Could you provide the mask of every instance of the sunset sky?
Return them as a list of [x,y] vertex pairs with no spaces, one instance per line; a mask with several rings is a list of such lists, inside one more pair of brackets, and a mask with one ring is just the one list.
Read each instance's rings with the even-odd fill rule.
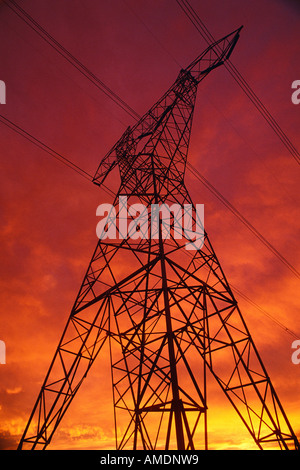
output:
[[[0,232],[1,242],[0,339],[6,343],[6,364],[0,364],[0,449],[16,449],[66,322],[96,244],[96,208],[100,203],[112,202],[107,194],[0,122],[1,150],[1,219]],[[226,70],[221,66],[199,85],[188,161],[300,272],[299,238],[300,234],[300,166]],[[137,112],[142,115],[154,104],[174,81],[181,67],[186,66],[208,46],[174,0],[17,0],[19,4],[59,42]],[[0,104],[0,114],[16,124],[93,175],[101,159],[134,120],[77,71],[0,0],[0,79],[6,83],[6,104]],[[188,171],[185,181],[194,202],[205,205],[205,227],[230,284],[244,295],[236,296],[249,329],[296,434],[300,439],[300,365],[291,363],[292,343],[300,334],[300,279],[277,258],[207,189]],[[292,82],[300,79],[300,6],[296,0],[191,0],[191,4],[215,38],[220,38],[243,25],[241,36],[231,60],[295,146],[300,149],[300,105],[291,103]],[[113,411],[107,352],[103,352],[62,422],[49,449],[105,449],[114,447]],[[208,416],[210,448],[251,449],[253,444],[230,405],[218,390],[212,390]],[[245,295],[260,308],[245,300]]]

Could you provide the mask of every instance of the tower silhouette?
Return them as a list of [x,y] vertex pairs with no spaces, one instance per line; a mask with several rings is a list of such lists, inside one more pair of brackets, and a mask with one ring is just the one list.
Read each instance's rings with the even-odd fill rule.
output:
[[259,448],[299,449],[299,444],[252,339],[234,296],[203,226],[203,221],[186,188],[184,180],[197,88],[200,82],[213,70],[229,58],[239,38],[240,28],[210,46],[185,69],[181,70],[175,82],[157,103],[133,126],[128,128],[100,164],[93,181],[100,186],[116,166],[119,170],[121,183],[112,205],[102,206],[107,215],[99,224],[99,239],[63,333],[19,445],[19,449],[45,449],[49,444],[59,424],[104,345],[109,342],[117,449],[172,449],[189,450],[207,448],[207,373],[214,377]]

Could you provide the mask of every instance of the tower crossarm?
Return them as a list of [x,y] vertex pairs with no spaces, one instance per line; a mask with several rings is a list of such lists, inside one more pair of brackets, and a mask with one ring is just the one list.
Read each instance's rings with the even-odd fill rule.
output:
[[211,71],[216,68],[220,66],[229,59],[232,53],[239,38],[241,29],[244,27],[242,25],[241,27],[219,40],[212,44],[195,59],[185,70],[191,73],[192,75],[198,83]]
[[[184,131],[188,142],[191,128],[187,124],[191,119],[193,113],[196,96],[197,86],[210,72],[224,63],[230,56],[238,40],[242,26],[240,28],[227,35],[209,46],[186,68],[181,70],[177,78],[173,84],[155,104],[132,127],[128,127],[116,144],[101,161],[93,179],[94,183],[99,186],[103,183],[108,175],[116,166],[121,164],[124,171],[124,159],[131,158],[127,165],[131,166],[139,152],[146,147],[149,142],[161,137],[160,130],[169,125],[172,127],[177,126],[179,131],[176,135],[180,135]],[[173,147],[177,149],[179,142],[172,141]],[[180,108],[181,112],[176,112]],[[180,122],[175,121],[180,118]],[[181,117],[184,113],[184,119]],[[134,143],[133,147],[130,143]]]

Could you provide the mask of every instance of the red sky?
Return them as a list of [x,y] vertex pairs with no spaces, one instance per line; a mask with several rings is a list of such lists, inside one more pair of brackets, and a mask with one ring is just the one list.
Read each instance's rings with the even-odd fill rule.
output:
[[[0,445],[2,449],[16,448],[68,316],[96,243],[96,207],[102,202],[110,202],[105,193],[0,123],[1,143],[1,282],[0,339],[6,342],[7,363],[0,366]],[[299,238],[300,234],[299,199],[300,167],[224,68],[219,68],[200,85],[196,104],[189,160],[264,236],[296,269],[300,270]],[[174,81],[181,66],[187,66],[207,45],[174,0],[114,0],[107,2],[100,0],[19,0],[19,4],[76,57],[140,114],[144,113]],[[105,154],[133,120],[71,66],[41,39],[4,4],[0,2],[0,79],[6,82],[7,104],[1,105],[0,113],[92,174]],[[270,314],[270,318],[237,295],[246,321],[296,433],[300,438],[300,366],[291,362],[293,336],[276,324],[275,319],[300,336],[300,298],[299,279],[271,253],[202,185],[187,172],[186,182],[195,203],[205,203],[205,226],[229,282]],[[211,33],[218,39],[244,24],[241,37],[232,57],[232,61],[295,145],[299,149],[300,106],[291,102],[291,83],[300,78],[299,61],[300,35],[299,31],[300,9],[295,1],[265,0],[213,0],[206,2],[191,0],[192,4]],[[57,433],[51,448],[108,448],[113,446],[113,415],[110,392],[104,387],[109,363],[98,360]],[[249,448],[250,440],[237,425],[229,404],[213,392],[209,415],[211,448]]]

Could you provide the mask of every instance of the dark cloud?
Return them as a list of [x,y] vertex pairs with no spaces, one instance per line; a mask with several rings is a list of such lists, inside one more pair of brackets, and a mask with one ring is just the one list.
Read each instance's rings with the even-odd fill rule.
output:
[[300,4],[299,0],[281,0],[286,4],[292,7],[293,9],[299,13],[300,13]]
[[18,445],[19,439],[19,437],[11,434],[7,431],[1,431],[0,429],[0,450],[16,450]]

